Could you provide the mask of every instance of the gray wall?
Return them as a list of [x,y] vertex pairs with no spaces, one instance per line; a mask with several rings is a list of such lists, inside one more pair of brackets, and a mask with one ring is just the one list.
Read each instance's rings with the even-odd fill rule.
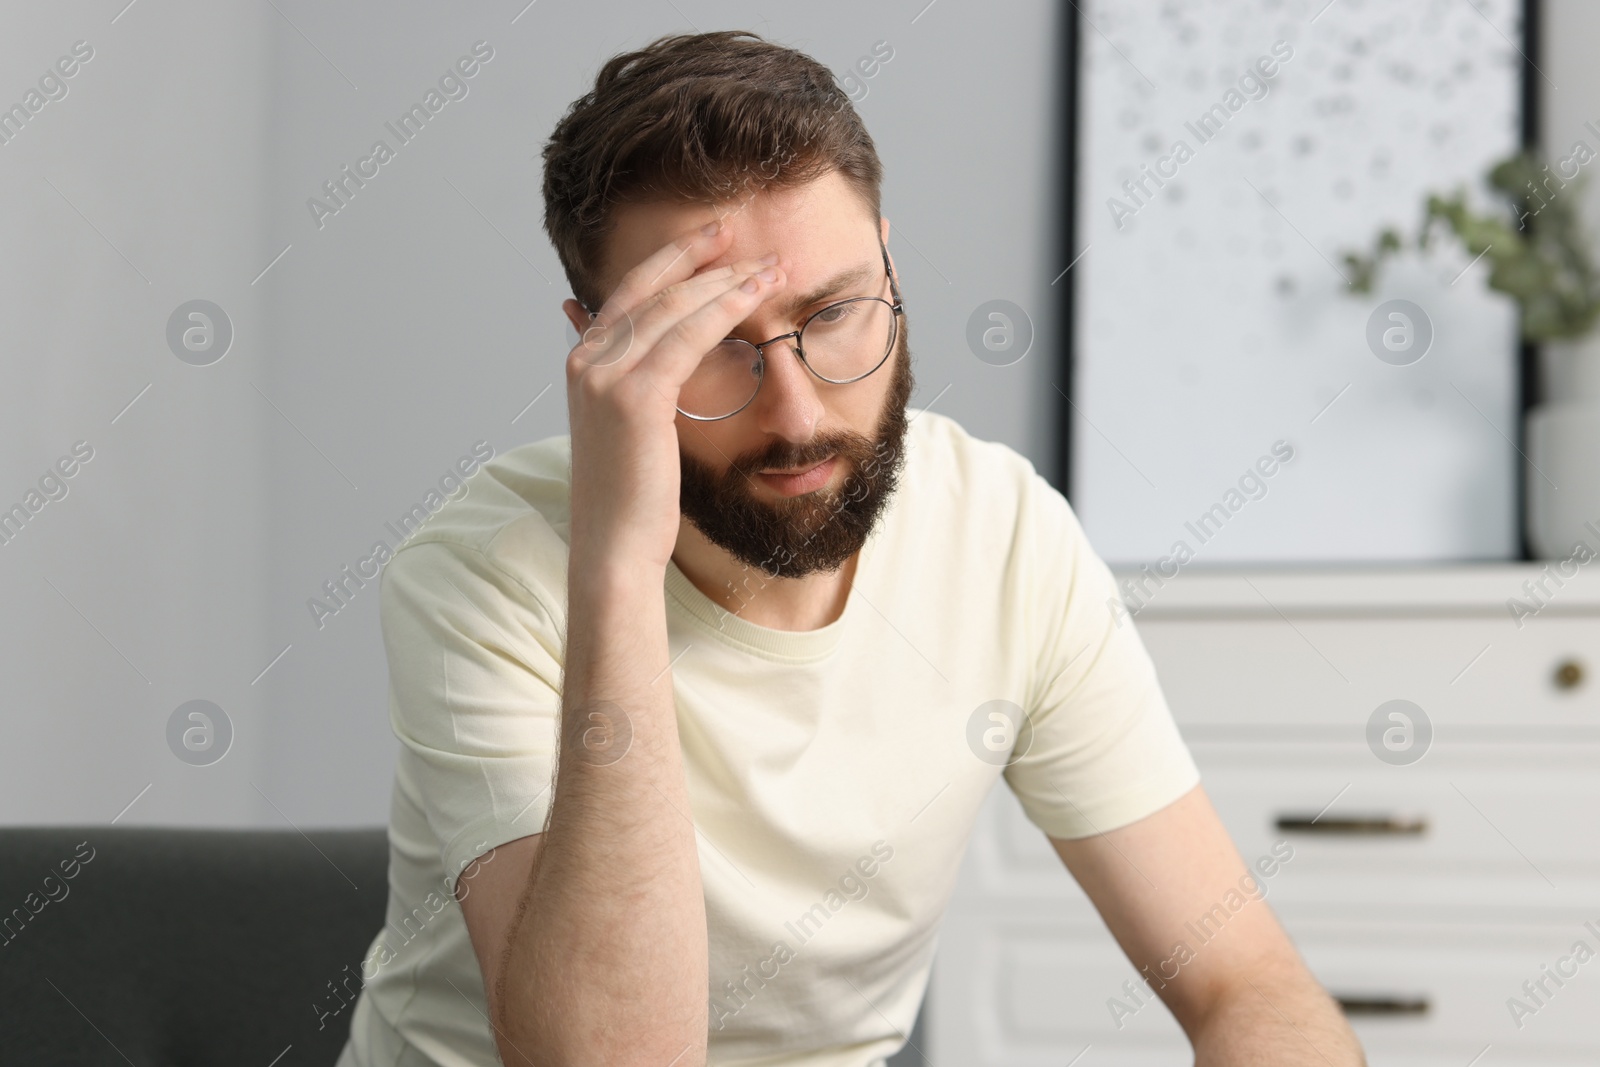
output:
[[[277,3],[270,5],[139,4],[96,12],[7,12],[0,102],[17,97],[79,38],[96,54],[0,153],[5,286],[7,385],[0,397],[0,500],[10,505],[80,439],[96,454],[0,553],[9,744],[0,751],[0,817],[14,823],[109,821],[137,797],[120,822],[312,827],[386,822],[393,752],[374,582],[318,627],[306,601],[360,556],[480,438],[500,450],[563,431],[564,279],[541,228],[540,149],[555,121],[608,56],[667,32],[746,27],[807,51],[842,75],[880,39],[895,50],[858,103],[886,163],[885,211],[914,333],[919,405],[933,404],[980,436],[1012,444],[1053,476],[1056,326],[1050,284],[1064,266],[1054,254],[1055,7],[1039,1],[982,9],[945,0],[862,7],[833,2],[764,13],[733,3],[471,5]],[[306,204],[376,139],[479,39],[495,52],[456,98],[320,228]],[[1008,367],[978,360],[964,340],[970,313],[992,298],[1020,304],[1036,328],[1032,352]],[[205,367],[179,361],[165,339],[169,315],[192,298],[219,304],[235,328],[227,355]],[[201,767],[179,761],[165,736],[174,709],[195,698],[215,702],[235,731],[225,758]]]
[[[0,108],[19,103],[81,39],[93,53],[33,115],[0,146],[1,317],[5,323],[0,411],[0,509],[16,505],[79,440],[91,458],[0,549],[0,677],[4,678],[5,745],[0,745],[0,816],[10,823],[109,822],[136,800],[121,822],[270,823],[276,816],[250,785],[270,780],[264,737],[279,715],[270,684],[250,685],[280,646],[267,607],[270,558],[284,525],[296,521],[268,491],[277,419],[251,386],[271,391],[264,291],[250,283],[270,257],[261,206],[272,198],[263,132],[273,86],[270,6],[140,3],[118,18],[118,5],[7,5],[0,42]],[[166,747],[166,720],[180,704],[201,697],[225,706],[240,736],[224,760],[203,770],[180,762]],[[225,305],[237,329],[230,353],[209,368],[182,363],[167,347],[167,319],[179,305],[200,297]]]

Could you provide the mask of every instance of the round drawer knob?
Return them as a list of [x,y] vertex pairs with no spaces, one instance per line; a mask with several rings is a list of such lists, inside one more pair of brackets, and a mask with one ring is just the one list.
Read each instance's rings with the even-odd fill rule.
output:
[[1566,659],[1559,663],[1554,673],[1554,683],[1558,689],[1568,690],[1576,688],[1583,682],[1585,673],[1582,663],[1575,659]]

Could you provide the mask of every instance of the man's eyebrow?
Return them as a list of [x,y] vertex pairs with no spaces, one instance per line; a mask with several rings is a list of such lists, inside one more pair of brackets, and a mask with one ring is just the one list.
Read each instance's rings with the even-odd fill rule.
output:
[[812,290],[798,295],[783,302],[782,307],[784,314],[792,316],[800,310],[868,280],[881,264],[865,264],[842,270]]

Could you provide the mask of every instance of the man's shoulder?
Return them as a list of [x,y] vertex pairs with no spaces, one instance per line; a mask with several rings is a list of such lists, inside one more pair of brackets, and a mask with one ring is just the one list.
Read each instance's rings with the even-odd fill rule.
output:
[[463,580],[474,579],[512,594],[529,593],[556,616],[563,616],[570,526],[570,438],[562,434],[527,443],[492,457],[464,482],[461,494],[449,499],[396,548],[384,573],[416,583],[453,582],[460,588]]
[[1058,489],[1040,474],[1028,458],[1005,443],[977,438],[954,419],[926,409],[916,415],[907,436],[909,457],[888,538],[902,557],[921,559],[928,567],[960,567],[990,576],[1010,589],[1029,582],[1043,553],[1059,559],[1073,559],[1084,542],[1073,509]]
[[[908,459],[907,476],[914,495],[955,503],[964,511],[1021,507],[1026,496],[1041,487],[1050,488],[1038,476],[1032,461],[1007,444],[975,437],[954,418],[931,410],[907,408],[911,424],[907,434]],[[989,510],[989,518],[997,517]]]

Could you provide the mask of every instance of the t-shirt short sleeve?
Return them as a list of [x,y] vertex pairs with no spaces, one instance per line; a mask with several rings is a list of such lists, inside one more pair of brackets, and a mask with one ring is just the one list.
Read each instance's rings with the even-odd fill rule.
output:
[[472,547],[435,541],[408,544],[386,565],[381,585],[381,626],[389,666],[391,721],[401,745],[401,778],[407,779],[435,837],[443,869],[452,880],[481,853],[516,838],[542,832],[550,806],[560,702],[561,633],[544,600]]
[[1032,578],[1026,585],[1038,650],[1025,708],[1026,724],[1018,734],[1019,750],[1030,728],[1025,749],[1004,774],[1029,819],[1051,837],[1069,839],[1105,832],[1140,819],[1174,802],[1200,782],[1199,772],[1167,705],[1152,662],[1122,602],[1109,568],[1094,552],[1067,500],[1041,477],[1031,472],[1020,519],[1032,528]]

